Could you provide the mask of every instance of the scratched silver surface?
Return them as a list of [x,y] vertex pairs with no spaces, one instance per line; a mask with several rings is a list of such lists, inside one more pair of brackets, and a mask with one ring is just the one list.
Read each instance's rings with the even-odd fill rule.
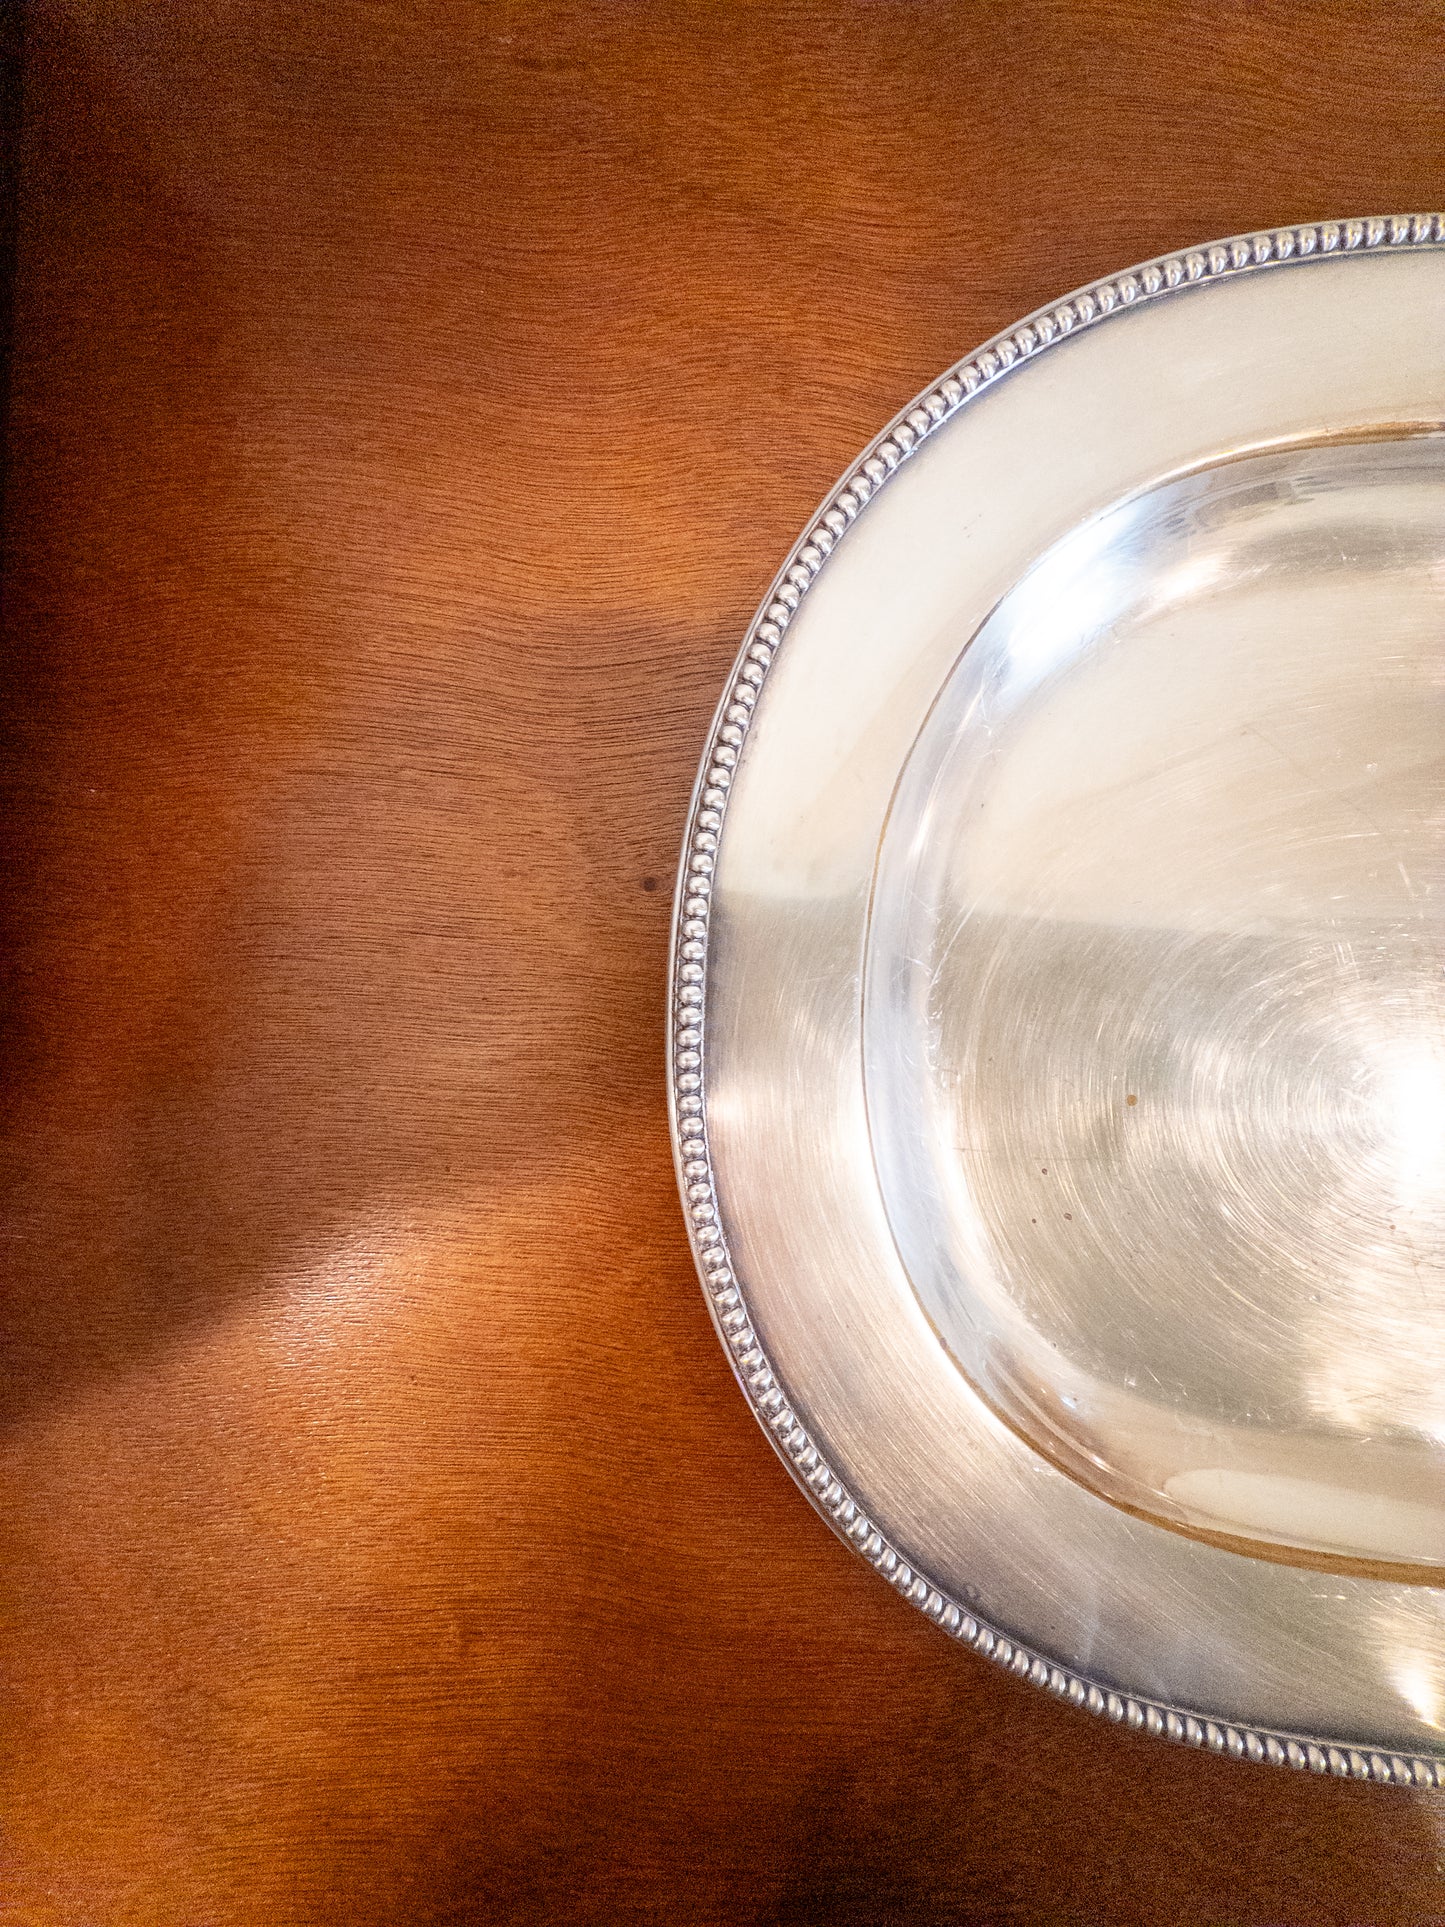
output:
[[1445,255],[1424,251],[1277,266],[1124,309],[983,390],[889,478],[811,584],[769,672],[739,758],[714,865],[707,953],[706,1124],[720,1223],[753,1329],[802,1426],[887,1541],[947,1596],[1087,1681],[1220,1720],[1434,1758],[1445,1755],[1445,1590],[1419,1576],[1445,1557],[1442,1226],[1445,1097],[1440,878],[1445,569]]
[[1433,1566],[1445,1561],[1445,728],[1445,438],[1297,449],[1230,462],[1149,492],[1064,537],[1004,598],[963,655],[912,751],[881,854],[870,943],[863,1060],[876,1157],[893,1235],[929,1316],[974,1384],[1031,1440],[1097,1490],[1174,1523],[1331,1554]]

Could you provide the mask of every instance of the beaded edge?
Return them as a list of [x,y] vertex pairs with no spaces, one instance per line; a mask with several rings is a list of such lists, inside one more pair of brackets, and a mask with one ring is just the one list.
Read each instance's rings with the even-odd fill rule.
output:
[[960,362],[893,419],[828,497],[782,567],[749,629],[714,719],[691,802],[675,903],[669,986],[669,1106],[676,1163],[692,1249],[714,1324],[754,1414],[805,1493],[842,1538],[943,1631],[1008,1671],[1099,1718],[1207,1751],[1341,1778],[1422,1788],[1445,1787],[1445,1760],[1358,1749],[1302,1735],[1251,1729],[1103,1687],[1015,1641],[968,1610],[904,1560],[857,1504],[813,1442],[779,1382],[750,1321],[744,1287],[733,1269],[719,1220],[718,1192],[707,1137],[704,1059],[708,934],[712,877],[734,771],[769,668],[803,597],[854,520],[903,462],[975,395],[1052,345],[1127,308],[1178,289],[1290,263],[1367,252],[1445,247],[1445,213],[1432,213],[1307,224],[1241,236],[1161,256],[1043,308]]

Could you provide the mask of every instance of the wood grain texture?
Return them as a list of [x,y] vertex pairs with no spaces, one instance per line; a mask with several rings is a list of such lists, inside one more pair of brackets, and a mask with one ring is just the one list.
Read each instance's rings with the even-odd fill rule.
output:
[[1445,1919],[1445,1809],[1421,1797],[1233,1766],[1105,1729],[954,1649],[835,1541],[790,1484],[735,1390],[694,1281],[672,1186],[662,1091],[663,980],[672,866],[696,755],[727,663],[777,560],[838,471],[912,391],[992,330],[1087,278],[1216,233],[1445,200],[1445,16],[1437,5],[1073,3],[497,4],[401,0],[51,0],[32,9],[26,54],[6,539],[3,1610],[2,1920],[33,1927],[490,1922],[1406,1924]]

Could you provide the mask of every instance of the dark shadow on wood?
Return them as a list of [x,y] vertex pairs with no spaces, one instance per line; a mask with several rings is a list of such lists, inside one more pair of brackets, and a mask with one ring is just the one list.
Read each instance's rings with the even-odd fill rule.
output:
[[9,408],[17,234],[19,155],[22,122],[24,53],[27,10],[26,0],[0,0],[0,610],[3,605],[9,430]]

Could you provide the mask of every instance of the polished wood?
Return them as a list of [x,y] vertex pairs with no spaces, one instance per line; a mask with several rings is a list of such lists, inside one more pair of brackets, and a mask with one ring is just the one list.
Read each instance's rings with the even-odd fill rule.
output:
[[0,1920],[30,1927],[432,1922],[1415,1923],[1445,1916],[1439,1802],[1197,1757],[1097,1725],[955,1649],[839,1545],[796,1492],[742,1403],[710,1329],[675,1205],[661,1085],[663,978],[674,854],[701,736],[736,642],[779,557],[840,468],[909,393],[989,332],[1076,283],[1175,245],[1263,224],[1439,204],[1445,194],[1445,18],[1437,5],[1073,3],[505,4],[385,0],[47,0],[26,28],[6,531],[4,1713]]

